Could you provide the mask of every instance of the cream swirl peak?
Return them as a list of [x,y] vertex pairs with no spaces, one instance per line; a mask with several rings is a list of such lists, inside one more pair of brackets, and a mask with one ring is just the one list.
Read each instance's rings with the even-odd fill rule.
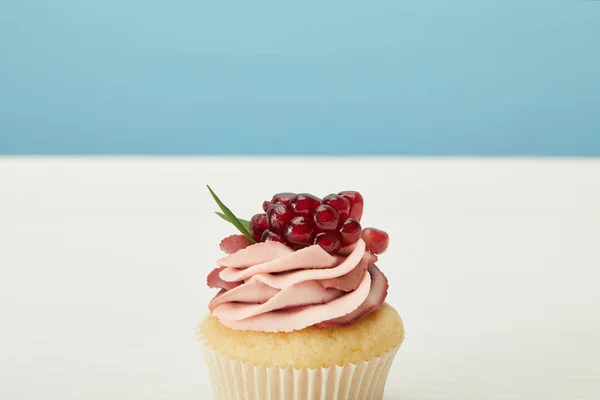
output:
[[244,235],[233,235],[221,241],[221,248],[229,255],[216,261],[218,266],[207,277],[208,286],[221,289],[209,304],[209,310],[224,325],[233,329],[269,332],[288,332],[314,326],[320,327],[349,325],[363,318],[380,307],[387,295],[388,281],[375,264],[378,255],[385,251],[389,240],[386,233],[373,228],[362,229],[360,222],[364,200],[358,192],[343,192],[327,196],[322,200],[307,194],[280,193],[262,205],[267,214],[256,214],[246,226],[211,192],[223,212],[222,216],[238,228]]

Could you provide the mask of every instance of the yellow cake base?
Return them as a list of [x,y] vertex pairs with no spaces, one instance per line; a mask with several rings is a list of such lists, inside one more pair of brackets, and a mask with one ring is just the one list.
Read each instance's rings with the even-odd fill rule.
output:
[[347,327],[323,328],[310,327],[302,330],[288,333],[271,333],[233,330],[222,325],[216,317],[208,316],[199,327],[198,334],[213,349],[232,358],[255,365],[263,365],[267,367],[322,368],[336,365],[341,366],[347,363],[356,363],[377,357],[390,350],[402,342],[404,335],[403,323],[397,311],[385,302],[382,307],[357,323]]

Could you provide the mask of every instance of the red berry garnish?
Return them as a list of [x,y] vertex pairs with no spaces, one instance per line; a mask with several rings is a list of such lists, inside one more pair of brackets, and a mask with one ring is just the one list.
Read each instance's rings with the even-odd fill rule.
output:
[[264,201],[262,206],[264,211],[266,212],[268,208],[271,204],[271,202],[266,200]]
[[281,242],[296,250],[316,243],[330,253],[334,254],[343,246],[354,244],[362,237],[365,242],[367,250],[374,254],[381,254],[387,249],[389,242],[388,234],[375,228],[362,229],[360,222],[364,206],[364,199],[358,191],[343,191],[337,194],[331,194],[325,197],[322,201],[314,195],[303,193],[298,194],[287,192],[275,194],[270,201],[264,201],[262,205],[266,214],[257,214],[250,220],[250,230],[253,237],[264,242],[269,241]]
[[348,200],[350,204],[350,208],[349,217],[360,221],[362,216],[363,210],[364,201],[362,196],[359,192],[355,191],[344,191],[339,193],[340,196]]
[[316,208],[314,215],[314,221],[318,229],[322,231],[326,231],[335,230],[339,223],[339,215],[336,210],[332,207],[328,205],[323,204]]
[[350,208],[350,202],[345,198],[335,194],[330,194],[323,199],[322,203],[330,206],[334,208],[338,212],[339,216],[340,222],[343,222],[349,216]]
[[343,224],[340,230],[341,236],[344,244],[351,244],[356,242],[361,237],[362,229],[361,225],[356,219],[352,218],[348,218]]
[[267,210],[266,215],[267,220],[269,227],[269,229],[275,233],[282,234],[290,221],[293,219],[293,215],[286,205],[282,204],[271,204]]
[[314,244],[321,246],[324,250],[331,254],[335,253],[340,249],[341,245],[340,235],[335,232],[322,232],[315,237]]
[[251,219],[249,224],[250,228],[250,232],[256,241],[261,241],[262,236],[263,232],[269,228],[267,221],[266,214],[255,214]]
[[267,230],[263,232],[261,239],[262,242],[277,242],[281,243],[286,244],[285,240],[279,235],[269,230]]
[[308,216],[312,215],[315,211],[321,204],[321,200],[315,196],[310,194],[302,193],[297,195],[291,200],[289,205],[295,215],[300,216]]
[[362,237],[365,242],[367,251],[368,251],[374,254],[381,254],[387,249],[389,242],[389,237],[387,233],[383,231],[373,228],[365,228],[362,233]]
[[290,202],[296,195],[295,193],[285,192],[284,193],[280,193],[276,194],[272,197],[271,203],[274,204],[278,203],[283,204],[287,206],[289,206]]
[[312,243],[314,235],[314,227],[311,221],[306,217],[301,216],[297,216],[291,220],[286,229],[285,234],[285,238],[287,241],[289,243],[302,246],[306,246]]

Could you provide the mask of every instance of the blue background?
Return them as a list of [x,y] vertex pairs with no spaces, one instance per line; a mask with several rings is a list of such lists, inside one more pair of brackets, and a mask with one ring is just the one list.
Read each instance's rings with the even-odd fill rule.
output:
[[567,155],[600,156],[600,1],[312,1],[296,2],[228,1],[59,0],[0,0],[0,154],[399,154],[440,155]]

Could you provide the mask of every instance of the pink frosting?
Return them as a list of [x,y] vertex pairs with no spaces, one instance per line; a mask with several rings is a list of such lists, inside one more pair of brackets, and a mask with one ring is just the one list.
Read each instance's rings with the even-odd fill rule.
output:
[[209,310],[224,325],[236,330],[251,330],[269,332],[287,332],[313,326],[345,326],[364,317],[381,306],[387,293],[387,279],[373,263],[378,259],[366,250],[364,241],[360,240],[354,245],[347,248],[346,255],[332,256],[316,245],[295,251],[280,243],[273,242],[252,244],[217,261],[218,267],[209,274],[207,282],[210,287],[222,288],[209,305]]

